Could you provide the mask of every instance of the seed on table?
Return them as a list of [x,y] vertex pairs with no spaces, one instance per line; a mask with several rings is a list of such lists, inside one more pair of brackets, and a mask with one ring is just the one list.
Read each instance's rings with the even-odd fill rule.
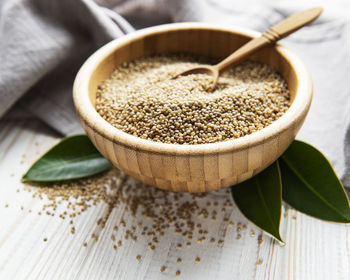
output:
[[196,257],[195,262],[198,263],[200,262],[200,258],[198,257]]
[[181,275],[181,271],[179,270],[176,271],[176,276],[180,276]]
[[162,266],[160,269],[161,272],[165,272],[166,268],[165,266]]
[[141,255],[137,255],[136,258],[139,262],[141,259]]

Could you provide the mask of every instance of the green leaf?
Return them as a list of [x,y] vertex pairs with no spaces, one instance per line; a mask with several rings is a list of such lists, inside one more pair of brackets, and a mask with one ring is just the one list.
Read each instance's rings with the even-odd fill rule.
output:
[[111,163],[101,155],[97,149],[94,146],[86,135],[77,135],[65,138],[47,152],[39,159],[36,161],[22,178],[23,181],[47,182],[68,180],[82,178],[97,174],[112,167]]
[[350,223],[350,216],[349,201],[342,185],[331,165],[324,155],[315,148],[310,145],[300,141],[294,141],[284,154],[279,158],[283,189],[283,200],[296,209],[304,213],[320,219],[336,222],[345,223]]
[[282,242],[279,229],[281,217],[282,198],[281,195],[281,183],[278,163],[276,162],[254,177],[235,186],[231,186],[231,193],[240,211],[252,222],[263,230]]

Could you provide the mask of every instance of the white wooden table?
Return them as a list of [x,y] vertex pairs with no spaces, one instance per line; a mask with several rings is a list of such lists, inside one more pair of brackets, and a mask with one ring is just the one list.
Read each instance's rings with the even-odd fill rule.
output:
[[[266,235],[262,235],[262,242],[258,241],[262,233],[242,216],[234,204],[226,210],[230,221],[234,222],[233,227],[219,214],[215,222],[202,222],[203,228],[208,227],[210,236],[225,241],[222,245],[205,241],[189,247],[177,248],[176,244],[182,241],[180,236],[168,231],[153,252],[147,247],[148,239],[139,238],[137,242],[127,241],[118,250],[114,250],[110,236],[114,226],[120,224],[120,213],[124,210],[122,206],[113,210],[104,229],[100,232],[98,242],[89,242],[86,247],[82,246],[96,227],[96,218],[107,206],[101,202],[76,219],[76,233],[71,235],[69,221],[37,213],[44,201],[33,197],[24,191],[20,180],[21,176],[38,156],[59,140],[57,135],[37,120],[2,120],[0,124],[0,222],[0,279],[153,279],[310,279],[350,279],[350,226],[324,222],[314,219],[290,209],[282,216],[281,233],[287,245],[281,246]],[[205,200],[222,202],[230,196],[224,191],[206,195]],[[248,226],[241,233],[241,238],[237,239],[237,223]],[[126,220],[127,224],[142,218],[129,216]],[[193,262],[196,256],[202,257],[199,263]],[[159,270],[164,264],[167,268],[163,273]],[[139,262],[135,257],[139,254],[143,257]],[[176,270],[181,271],[181,276],[176,276]],[[176,261],[179,257],[183,260],[181,264]],[[45,243],[42,238],[48,238]],[[253,229],[255,235],[250,234]]]

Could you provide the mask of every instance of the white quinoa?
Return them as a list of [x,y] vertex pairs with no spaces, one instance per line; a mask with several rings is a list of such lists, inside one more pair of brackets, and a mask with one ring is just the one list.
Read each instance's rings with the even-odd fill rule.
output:
[[283,115],[290,105],[288,88],[286,83],[278,73],[269,65],[248,61],[236,66],[222,74],[214,91],[208,93],[207,89],[212,81],[210,76],[203,74],[196,74],[170,79],[176,74],[192,66],[199,65],[194,58],[183,56],[155,56],[138,59],[120,66],[98,87],[96,98],[96,110],[103,118],[117,128],[125,132],[144,139],[167,143],[190,144],[198,144],[218,142],[240,137],[250,134],[265,127]]

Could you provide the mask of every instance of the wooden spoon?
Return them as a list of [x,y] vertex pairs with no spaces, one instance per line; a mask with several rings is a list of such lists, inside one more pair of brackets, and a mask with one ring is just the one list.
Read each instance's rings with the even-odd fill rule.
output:
[[212,86],[207,91],[212,91],[216,86],[219,74],[241,61],[254,52],[267,45],[272,44],[294,32],[304,26],[310,23],[319,17],[323,10],[321,7],[316,7],[298,13],[288,17],[266,31],[259,37],[252,39],[218,64],[214,65],[206,65],[196,66],[180,73],[173,77],[174,78],[181,76],[192,74],[207,74],[213,76],[213,81]]

